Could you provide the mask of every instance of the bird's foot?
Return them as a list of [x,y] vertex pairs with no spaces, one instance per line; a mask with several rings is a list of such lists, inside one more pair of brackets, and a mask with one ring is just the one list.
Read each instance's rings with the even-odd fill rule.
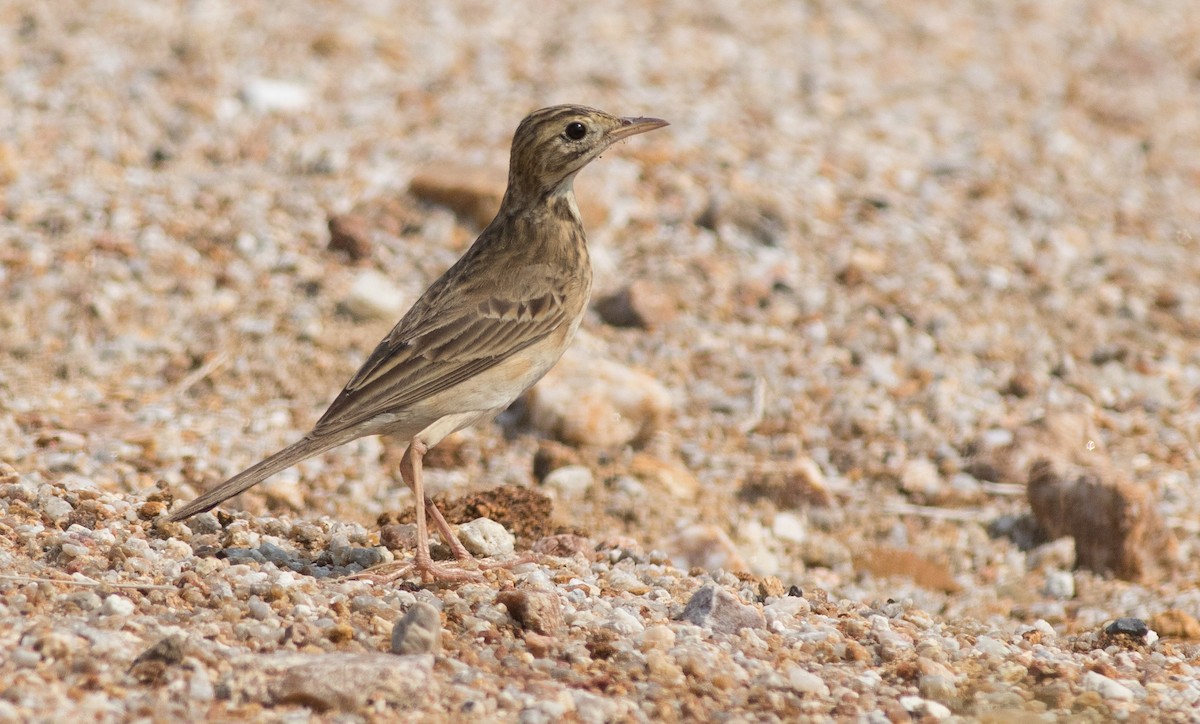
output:
[[452,562],[442,563],[435,562],[428,558],[418,557],[408,561],[398,561],[379,565],[349,576],[350,580],[366,580],[376,584],[388,584],[415,575],[419,576],[423,583],[438,582],[458,582],[481,581],[484,577],[479,568],[474,559],[467,561],[457,560]]
[[494,559],[477,559],[468,554],[467,558],[446,562],[436,562],[427,556],[417,554],[411,561],[398,561],[379,565],[348,577],[353,580],[367,580],[377,584],[391,583],[414,574],[419,575],[423,583],[442,582],[474,582],[484,580],[483,571],[500,568],[511,568],[517,565],[534,561],[535,557],[530,553]]

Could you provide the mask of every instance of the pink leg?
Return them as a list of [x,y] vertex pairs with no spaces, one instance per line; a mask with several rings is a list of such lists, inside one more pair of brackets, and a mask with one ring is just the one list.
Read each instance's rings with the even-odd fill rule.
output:
[[460,560],[470,560],[471,556],[457,539],[449,525],[433,503],[425,497],[423,486],[423,472],[422,459],[427,450],[425,443],[419,438],[414,438],[403,456],[400,468],[402,477],[412,490],[416,499],[417,545],[413,565],[424,578],[451,580],[476,580],[482,577],[479,573],[437,565],[433,562],[430,554],[428,530],[426,520],[427,509],[431,512],[439,531],[447,543],[455,552],[455,556]]
[[[412,490],[416,499],[417,549],[411,564],[384,564],[355,575],[356,578],[365,578],[381,583],[393,581],[402,577],[414,570],[425,580],[462,581],[482,580],[483,576],[478,569],[509,567],[534,560],[532,556],[524,555],[513,557],[507,560],[480,562],[473,558],[454,534],[450,526],[436,506],[424,493],[422,458],[429,448],[419,437],[412,440],[400,463],[401,476]],[[435,564],[430,554],[427,516],[432,517],[440,534],[450,547],[458,560],[452,564]],[[456,567],[466,563],[478,570],[472,570]]]
[[[440,535],[450,548],[455,558],[461,561],[473,560],[473,558],[459,540],[446,520],[443,515],[430,498],[426,498],[424,507],[427,515],[432,517]],[[421,506],[418,506],[418,520],[422,517],[420,511]]]

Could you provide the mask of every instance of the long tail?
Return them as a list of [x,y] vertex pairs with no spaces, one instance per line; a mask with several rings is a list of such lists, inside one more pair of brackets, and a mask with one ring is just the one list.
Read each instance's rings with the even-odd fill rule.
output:
[[226,500],[243,492],[270,476],[314,455],[336,446],[346,440],[327,436],[315,437],[307,437],[277,452],[205,493],[169,516],[170,521],[180,521],[201,512],[207,511]]

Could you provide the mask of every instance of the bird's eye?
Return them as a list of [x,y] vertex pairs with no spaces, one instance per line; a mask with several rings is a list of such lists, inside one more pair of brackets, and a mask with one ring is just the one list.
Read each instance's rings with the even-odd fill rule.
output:
[[576,121],[570,123],[566,126],[565,133],[566,137],[572,140],[580,140],[587,134],[587,128],[583,123]]

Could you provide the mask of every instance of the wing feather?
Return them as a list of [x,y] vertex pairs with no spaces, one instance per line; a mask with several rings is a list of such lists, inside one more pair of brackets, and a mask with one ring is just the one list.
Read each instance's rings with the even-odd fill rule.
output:
[[327,435],[365,422],[381,414],[398,410],[446,390],[494,366],[547,337],[568,320],[565,298],[545,284],[534,284],[521,299],[486,297],[482,303],[455,306],[437,313],[437,296],[430,300],[421,300],[377,347],[318,422],[313,431],[314,435]]

